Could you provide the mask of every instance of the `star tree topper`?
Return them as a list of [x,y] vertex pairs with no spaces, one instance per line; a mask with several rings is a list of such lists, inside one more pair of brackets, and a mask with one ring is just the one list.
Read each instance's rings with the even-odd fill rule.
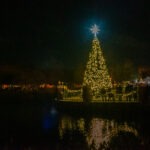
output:
[[100,30],[99,27],[95,24],[91,27],[90,31],[91,29],[91,31],[94,35],[94,37],[97,37],[97,33],[98,34]]

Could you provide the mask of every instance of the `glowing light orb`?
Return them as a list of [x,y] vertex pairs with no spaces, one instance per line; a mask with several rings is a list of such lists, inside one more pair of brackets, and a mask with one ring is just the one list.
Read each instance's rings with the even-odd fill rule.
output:
[[94,24],[90,30],[91,30],[91,31],[94,35],[96,37],[100,30],[98,26],[95,24]]

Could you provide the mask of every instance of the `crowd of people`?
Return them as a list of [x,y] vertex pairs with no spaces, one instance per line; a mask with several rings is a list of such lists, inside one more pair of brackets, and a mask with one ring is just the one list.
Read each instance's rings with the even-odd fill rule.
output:
[[146,84],[138,84],[127,82],[129,83],[120,83],[114,84],[112,88],[110,89],[101,89],[98,94],[97,94],[93,96],[92,92],[91,91],[90,87],[86,86],[83,86],[81,90],[70,90],[67,88],[64,89],[62,93],[65,97],[76,97],[74,96],[84,99],[82,100],[88,102],[92,100],[116,102],[134,102],[149,103],[150,99],[150,86]]

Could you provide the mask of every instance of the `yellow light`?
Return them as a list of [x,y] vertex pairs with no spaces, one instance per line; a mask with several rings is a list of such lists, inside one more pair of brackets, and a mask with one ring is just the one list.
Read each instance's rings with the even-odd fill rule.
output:
[[83,86],[87,86],[91,89],[90,91],[93,97],[94,96],[98,96],[101,90],[104,89],[108,89],[112,87],[111,79],[108,73],[108,70],[103,55],[98,38],[96,37],[94,37],[92,44],[92,49],[89,54],[89,59],[87,63],[85,73],[84,72]]

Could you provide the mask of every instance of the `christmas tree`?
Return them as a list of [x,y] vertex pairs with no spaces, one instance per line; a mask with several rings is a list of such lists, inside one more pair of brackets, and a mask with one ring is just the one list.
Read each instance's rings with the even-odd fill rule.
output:
[[94,25],[91,29],[92,33],[94,34],[94,38],[92,42],[92,49],[89,54],[89,59],[87,63],[85,73],[84,72],[83,86],[85,86],[89,88],[90,90],[90,92],[93,97],[97,97],[99,95],[102,90],[104,90],[108,89],[112,87],[111,79],[109,75],[108,71],[102,51],[100,45],[100,43],[97,37],[97,33],[99,32],[99,29],[97,25]]

